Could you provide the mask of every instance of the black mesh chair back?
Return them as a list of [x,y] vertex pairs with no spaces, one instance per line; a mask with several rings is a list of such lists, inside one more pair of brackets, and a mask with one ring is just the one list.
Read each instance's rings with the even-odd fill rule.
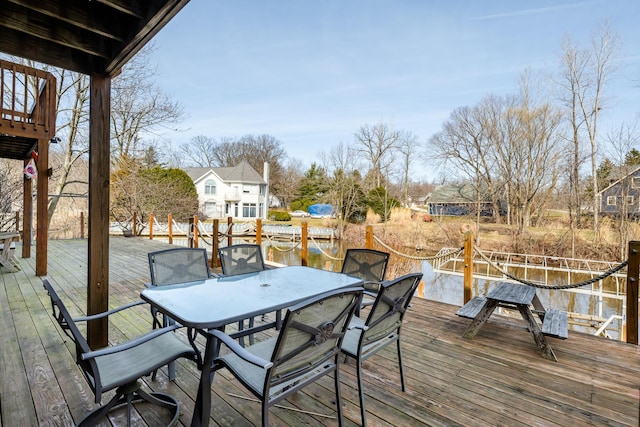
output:
[[151,286],[159,286],[194,281],[204,280],[210,277],[210,269],[206,249],[202,248],[192,248],[180,247],[148,253],[151,281]]
[[[173,331],[179,327],[175,325],[170,327],[155,330],[126,342],[95,351],[91,350],[77,323],[101,318],[135,306],[145,304],[141,301],[95,315],[76,318],[72,317],[49,281],[45,279],[43,285],[50,297],[53,316],[61,328],[75,343],[76,361],[95,396],[95,402],[100,404],[103,393],[115,389],[115,395],[108,403],[93,409],[77,426],[94,426],[111,411],[125,405],[127,409],[127,426],[131,425],[132,402],[143,401],[169,409],[171,419],[167,425],[175,425],[180,414],[179,402],[168,394],[156,392],[147,392],[141,389],[141,383],[139,379],[155,371],[160,367],[181,357],[195,360],[195,350],[188,344],[179,339]],[[163,414],[158,413],[159,420]]]
[[365,360],[374,355],[383,348],[393,343],[397,343],[397,353],[402,391],[405,391],[405,383],[404,379],[400,341],[402,322],[411,301],[423,276],[422,272],[406,275],[390,281],[383,282],[367,317],[364,321],[357,317],[353,318],[351,328],[346,335],[342,347],[342,351],[346,356],[356,360],[362,425],[366,426],[364,394],[362,380],[362,364]]
[[366,282],[380,282],[384,279],[390,255],[389,253],[379,251],[371,249],[360,248],[356,249],[347,249],[341,271],[342,273],[360,277]]
[[[162,286],[195,281],[199,281],[207,279],[211,276],[206,249],[202,248],[197,248],[177,247],[148,253],[151,282],[150,286]],[[154,319],[154,326],[165,327],[174,323],[173,320],[164,315],[162,317],[162,324],[158,324],[156,310],[152,308],[151,312]],[[176,378],[175,363],[171,362],[168,366],[169,374],[169,378],[172,380]],[[154,379],[156,374],[154,371]]]
[[219,255],[224,276],[229,276],[248,273],[261,271],[265,269],[265,265],[263,259],[260,245],[254,244],[238,244],[219,248]]
[[353,314],[361,296],[362,288],[349,288],[327,293],[292,307],[287,312],[279,335],[246,348],[241,347],[220,331],[209,331],[221,339],[233,351],[216,359],[214,369],[226,367],[262,402],[262,426],[268,426],[268,409],[279,401],[325,375],[333,372],[339,425],[342,425],[342,418],[338,361],[342,342]]

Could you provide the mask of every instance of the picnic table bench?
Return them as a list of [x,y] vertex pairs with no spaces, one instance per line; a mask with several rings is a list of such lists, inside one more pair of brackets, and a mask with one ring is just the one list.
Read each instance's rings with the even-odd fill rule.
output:
[[[478,333],[482,326],[486,322],[497,307],[503,307],[519,311],[529,330],[532,334],[538,348],[542,352],[542,356],[551,360],[557,361],[555,354],[547,342],[545,336],[563,339],[568,339],[568,323],[567,312],[555,309],[545,310],[538,297],[534,287],[506,282],[500,282],[484,297],[474,297],[456,312],[457,316],[473,319],[463,335],[466,338],[473,338]],[[534,316],[534,312],[543,324],[541,328]]]
[[2,232],[0,235],[0,267],[4,266],[6,268],[11,272],[15,272],[20,270],[19,262],[15,256],[15,242],[19,239],[20,235],[18,232]]

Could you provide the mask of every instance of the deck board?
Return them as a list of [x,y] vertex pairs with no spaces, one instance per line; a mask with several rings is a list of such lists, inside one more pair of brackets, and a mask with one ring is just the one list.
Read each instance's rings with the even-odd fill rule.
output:
[[[522,319],[493,315],[474,339],[461,338],[470,320],[456,316],[457,306],[416,298],[403,326],[403,351],[407,392],[402,393],[394,348],[389,348],[363,363],[368,423],[372,426],[475,426],[498,425],[550,426],[587,425],[638,426],[640,411],[640,347],[571,331],[567,340],[548,338],[559,362],[542,359]],[[21,260],[22,271],[10,273],[3,269],[0,275],[1,366],[0,387],[1,425],[72,425],[94,406],[92,393],[74,362],[72,344],[52,320],[48,301],[39,278],[34,275],[35,258]],[[168,247],[166,243],[140,238],[112,237],[110,244],[110,306],[114,307],[136,300],[149,277],[146,253]],[[60,290],[60,295],[74,315],[83,313],[86,302],[87,240],[53,240],[49,242],[49,277]],[[332,377],[326,377],[283,401],[282,406],[298,409],[273,408],[269,415],[273,426],[336,425]],[[259,404],[239,397],[250,395],[227,371],[219,371],[212,386],[212,426],[251,426],[260,422]],[[181,425],[189,425],[200,374],[191,361],[179,360],[176,381],[168,381],[164,367],[155,381],[144,380],[148,387],[175,395],[182,404]],[[109,341],[118,342],[148,330],[151,326],[149,308],[141,305],[124,316],[114,316],[109,329]],[[340,368],[345,426],[360,425],[355,364],[350,360]],[[140,424],[155,425],[159,422],[151,412],[141,409],[135,416]],[[122,414],[101,425],[125,425]],[[299,411],[328,415],[323,417]]]

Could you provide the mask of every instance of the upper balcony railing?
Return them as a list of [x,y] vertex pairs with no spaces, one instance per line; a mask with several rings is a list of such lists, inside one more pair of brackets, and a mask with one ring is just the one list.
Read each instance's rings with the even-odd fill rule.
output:
[[29,138],[42,139],[52,138],[55,127],[55,110],[56,88],[55,77],[50,73],[23,65],[1,60],[0,62],[0,134]]

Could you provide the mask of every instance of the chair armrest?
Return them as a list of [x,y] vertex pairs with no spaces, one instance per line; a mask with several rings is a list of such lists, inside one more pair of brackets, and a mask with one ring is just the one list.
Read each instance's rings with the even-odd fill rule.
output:
[[118,312],[138,305],[147,304],[145,301],[138,301],[136,302],[127,304],[122,306],[105,312],[87,316],[78,317],[73,319],[74,322],[80,322],[93,320],[102,318]]
[[237,342],[228,335],[218,330],[209,330],[205,332],[212,335],[221,341],[232,351],[238,356],[249,363],[262,368],[267,369],[273,366],[272,362],[265,360],[249,352],[244,348]]
[[171,332],[182,327],[181,325],[177,324],[154,330],[148,333],[121,344],[99,350],[87,352],[81,355],[82,360],[86,360],[98,357],[123,351],[140,345],[167,333]]

